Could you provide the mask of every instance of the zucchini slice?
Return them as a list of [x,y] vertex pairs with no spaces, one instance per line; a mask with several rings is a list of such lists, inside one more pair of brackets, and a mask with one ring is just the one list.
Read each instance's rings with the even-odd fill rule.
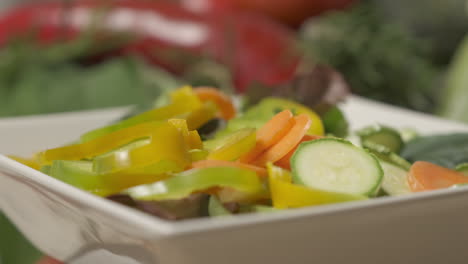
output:
[[383,178],[383,171],[379,162],[376,157],[365,150],[352,144],[348,141],[336,138],[324,138],[302,143],[292,157],[292,163],[293,180],[295,183],[318,189],[335,192],[372,196],[376,195],[381,185]]

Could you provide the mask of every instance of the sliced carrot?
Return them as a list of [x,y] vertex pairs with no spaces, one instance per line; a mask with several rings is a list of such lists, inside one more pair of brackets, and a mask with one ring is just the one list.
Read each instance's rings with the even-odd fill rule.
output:
[[411,190],[415,192],[431,190],[446,188],[450,187],[456,184],[468,183],[468,178],[462,174],[456,171],[439,166],[438,165],[423,161],[417,161],[412,165],[408,174],[408,182]]
[[290,164],[290,160],[292,156],[295,152],[300,144],[303,142],[309,141],[321,138],[323,138],[323,136],[314,135],[310,135],[306,134],[296,146],[289,152],[286,155],[276,162],[274,164],[285,169],[290,170],[291,170]]
[[200,160],[202,161],[193,162],[191,166],[191,168],[197,168],[218,167],[234,167],[246,169],[254,171],[260,176],[265,177],[263,176],[267,176],[267,171],[265,168],[259,167],[253,165],[241,163],[242,162],[233,161],[211,160]]
[[275,162],[279,160],[290,152],[301,140],[307,132],[311,124],[311,120],[309,116],[305,114],[301,114],[293,118],[295,122],[293,126],[281,140],[261,154],[252,164],[259,166],[264,166],[268,162]]
[[279,141],[284,137],[294,124],[293,113],[289,110],[285,110],[277,114],[266,123],[257,131],[256,140],[256,146],[247,154],[240,158],[240,162],[249,163],[251,162],[267,149]]
[[207,101],[211,101],[215,103],[218,107],[220,111],[220,116],[224,119],[229,120],[235,117],[236,112],[235,107],[231,99],[225,94],[215,88],[209,87],[198,87],[194,89],[194,91],[198,98],[203,102]]

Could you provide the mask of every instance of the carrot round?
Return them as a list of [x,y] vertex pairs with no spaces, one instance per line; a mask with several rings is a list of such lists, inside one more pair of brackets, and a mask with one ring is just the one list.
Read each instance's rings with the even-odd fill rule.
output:
[[314,135],[310,135],[306,134],[296,146],[289,152],[283,157],[276,162],[275,161],[275,165],[276,165],[283,168],[284,169],[291,170],[290,164],[290,160],[292,156],[297,149],[300,143],[301,144],[303,142],[309,141],[321,138],[323,138],[323,136]]
[[251,170],[256,172],[259,176],[263,176],[261,177],[267,176],[267,171],[265,168],[259,167],[252,165],[234,161],[211,160],[202,160],[200,161],[194,162],[192,163],[191,168],[198,168],[219,167],[234,167]]
[[464,183],[468,183],[468,177],[466,177],[462,174],[456,171],[439,166],[438,165],[423,161],[417,161],[412,165],[408,174],[408,182],[410,187],[413,192],[432,190],[446,188],[450,187],[456,184]]
[[247,154],[240,158],[240,162],[249,163],[251,162],[267,149],[279,141],[284,137],[294,124],[293,113],[289,110],[285,110],[277,114],[261,127],[257,132],[256,146]]
[[268,162],[275,162],[279,160],[290,152],[301,140],[306,134],[311,124],[311,120],[309,116],[305,114],[301,114],[293,118],[294,122],[293,126],[281,140],[261,154],[252,164],[259,166],[264,166]]
[[236,111],[231,99],[226,95],[217,89],[210,87],[198,87],[194,89],[194,91],[198,98],[203,102],[207,101],[211,101],[217,105],[220,111],[220,117],[226,120],[229,120],[235,117]]

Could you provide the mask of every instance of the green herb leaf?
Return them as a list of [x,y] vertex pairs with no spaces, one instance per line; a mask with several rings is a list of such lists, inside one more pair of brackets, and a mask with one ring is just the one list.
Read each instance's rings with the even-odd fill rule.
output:
[[462,133],[457,133],[453,134],[439,135],[420,137],[416,138],[408,142],[404,147],[401,153],[402,157],[412,162],[419,161],[426,161],[434,163],[447,168],[454,168],[459,164],[468,162],[468,134]]

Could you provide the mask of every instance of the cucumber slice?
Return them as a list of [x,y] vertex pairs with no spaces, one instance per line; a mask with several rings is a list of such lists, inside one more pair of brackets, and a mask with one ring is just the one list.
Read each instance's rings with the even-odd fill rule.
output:
[[391,128],[379,125],[375,126],[372,126],[365,128],[358,132],[361,140],[361,145],[366,148],[376,147],[374,145],[379,145],[385,147],[390,152],[399,153],[402,148],[404,143],[402,138],[399,132]]
[[382,160],[397,166],[405,170],[409,170],[411,166],[411,163],[406,160],[395,153],[390,151],[386,148],[380,145],[368,144],[367,149],[369,151],[381,160]]
[[420,136],[419,132],[416,130],[412,128],[402,128],[404,129],[400,129],[399,133],[400,133],[402,139],[405,143],[410,141]]
[[405,194],[412,193],[407,181],[407,175],[408,171],[403,169],[400,167],[385,161],[381,160],[380,159],[380,163],[384,172],[384,177],[382,183],[382,188],[385,193],[391,196],[396,196]]
[[299,146],[292,158],[293,182],[304,185],[312,188],[335,192],[362,195],[375,196],[379,190],[383,177],[383,171],[381,166],[376,157],[365,150],[356,146],[345,140],[336,138],[324,138],[303,143]]
[[464,176],[468,176],[468,163],[464,163],[457,165],[455,169],[457,171],[463,174]]

